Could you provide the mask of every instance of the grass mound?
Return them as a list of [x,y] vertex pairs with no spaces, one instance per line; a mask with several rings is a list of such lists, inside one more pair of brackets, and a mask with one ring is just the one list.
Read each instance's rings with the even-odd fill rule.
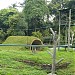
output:
[[[42,42],[39,38],[31,36],[10,36],[5,40],[6,41],[2,43],[5,44],[27,44],[29,45],[34,44],[38,44],[36,45],[42,44]],[[25,47],[23,46],[4,46],[1,48],[6,49],[12,50],[15,49],[20,49],[23,50],[21,48],[25,49]]]
[[38,40],[42,42],[41,40],[35,37],[31,36],[9,36],[5,41],[3,44],[33,44],[31,43],[35,40]]

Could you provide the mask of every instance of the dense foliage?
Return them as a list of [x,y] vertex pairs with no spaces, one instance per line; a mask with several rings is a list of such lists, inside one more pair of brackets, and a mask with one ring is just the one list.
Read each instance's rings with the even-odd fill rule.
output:
[[[47,5],[46,6],[45,0],[33,0],[29,1],[31,0],[26,0],[25,2],[25,6],[23,12],[24,10],[25,18],[25,19],[28,23],[28,27],[29,29],[33,29],[33,31],[36,31],[36,29],[44,26],[44,16],[48,14],[49,12]],[[30,35],[32,32],[32,31],[28,34]]]
[[[52,29],[58,32],[58,27],[59,23],[58,18],[59,20],[59,13],[58,9],[64,8],[73,9],[72,12],[72,20],[74,20],[75,19],[75,1],[71,0],[72,1],[64,0],[65,1],[61,0],[52,0],[48,5],[45,0],[26,0],[22,3],[24,4],[20,4],[23,6],[23,11],[21,12],[19,12],[16,8],[17,5],[15,4],[14,3],[12,7],[11,5],[8,9],[4,9],[0,10],[0,41],[2,41],[7,37],[11,35],[33,35],[37,37],[39,37],[39,35],[41,39],[41,36],[45,37],[50,37],[51,35],[51,33],[49,29],[50,27],[54,28]],[[62,25],[61,30],[62,28],[61,33],[62,36],[66,35],[64,33],[63,27],[64,28]],[[75,28],[74,27],[70,28],[72,29],[73,32]],[[75,22],[73,21],[72,24],[75,24]],[[63,20],[65,20],[64,18]]]
[[[18,12],[18,10],[14,8],[10,8],[8,9],[4,9],[0,10],[0,37],[1,39],[0,40],[4,40],[7,36],[14,35],[25,35],[25,33],[23,29],[27,28],[27,24],[24,19],[23,14]],[[22,30],[21,31],[21,29],[22,29]]]

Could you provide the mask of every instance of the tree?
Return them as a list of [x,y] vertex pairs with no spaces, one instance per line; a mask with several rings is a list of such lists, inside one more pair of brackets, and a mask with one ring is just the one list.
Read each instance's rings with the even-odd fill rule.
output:
[[[25,34],[27,27],[27,23],[25,21],[22,13],[19,13],[10,17],[9,18],[9,25],[10,27],[7,32],[8,33],[10,34],[8,35],[12,35],[25,35]],[[9,33],[9,32],[10,32],[11,33]]]
[[4,9],[0,10],[0,28],[4,28],[3,29],[6,33],[6,30],[10,27],[9,23],[10,25],[9,19],[10,21],[10,17],[15,15],[19,13],[18,12],[17,10],[12,8],[13,9],[8,8],[10,9]]
[[1,37],[2,35],[4,39],[6,38],[7,34],[7,30],[9,29],[11,25],[10,24],[10,17],[14,16],[14,15],[18,14],[18,11],[17,10],[13,8],[8,8],[10,9],[4,9],[0,10],[0,29],[2,29],[1,33],[2,33],[2,31],[5,35],[4,36],[1,34],[0,35]]
[[5,36],[7,34],[4,33],[2,29],[0,31],[0,42],[1,44],[3,40],[4,42]]
[[[47,13],[48,15],[49,10],[48,12],[48,8],[45,2],[45,0],[26,0],[24,9],[23,12],[24,10],[25,19],[28,23],[29,30],[30,29],[34,29],[35,32],[36,30],[36,28],[41,28],[39,27],[43,26],[44,21],[44,17]],[[31,31],[31,33],[32,33],[32,32]]]
[[18,10],[14,8],[10,7],[12,8],[4,9],[0,10],[0,28],[2,29],[5,34],[6,32],[6,36],[4,37],[11,35],[25,35],[25,31],[26,33],[25,29],[27,28],[27,23],[25,22],[23,14],[20,12],[18,12]]

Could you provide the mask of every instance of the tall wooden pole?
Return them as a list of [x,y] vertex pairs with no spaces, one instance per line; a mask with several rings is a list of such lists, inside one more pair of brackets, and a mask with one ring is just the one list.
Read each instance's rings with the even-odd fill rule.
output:
[[56,35],[56,31],[54,32],[51,27],[50,29],[53,35],[53,42],[54,44],[53,48],[52,61],[52,73],[50,74],[47,75],[56,75],[55,72],[56,60],[56,53],[57,41]]
[[[61,20],[60,16],[61,12],[60,14],[61,11],[59,11],[59,40],[58,45],[60,45],[60,30]],[[58,47],[58,51],[60,48],[61,47]]]
[[[69,40],[67,40],[68,34],[67,28],[66,26],[65,35],[65,45],[67,45],[67,41]],[[66,25],[67,25],[67,24],[66,23]]]
[[56,48],[57,44],[56,39],[56,31],[53,36],[54,44],[53,54],[52,63],[52,75],[56,74],[55,73],[56,60]]
[[[68,23],[66,22],[65,34],[65,45],[67,45],[67,41],[69,40],[67,40],[68,36],[68,29],[67,31],[68,28],[67,27]],[[66,21],[68,21],[67,16],[67,12],[66,15]]]
[[69,11],[69,22],[68,33],[68,50],[70,50],[70,32],[71,20],[71,8]]

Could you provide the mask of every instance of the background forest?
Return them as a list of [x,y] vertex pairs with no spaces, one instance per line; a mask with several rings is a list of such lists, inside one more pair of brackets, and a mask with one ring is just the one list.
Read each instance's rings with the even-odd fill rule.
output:
[[[63,0],[65,1],[61,0],[53,0],[49,2],[48,2],[45,0],[26,0],[22,3],[20,3],[20,6],[21,8],[22,6],[23,10],[22,12],[19,12],[17,8],[15,7],[20,7],[15,4],[12,5],[8,8],[0,10],[0,43],[1,43],[9,36],[13,35],[18,36],[16,35],[25,36],[31,36],[31,35],[35,36],[39,38],[45,42],[46,42],[48,43],[53,41],[49,41],[53,38],[50,36],[52,36],[50,32],[49,28],[54,28],[52,29],[58,32],[59,20],[58,21],[59,17],[59,9],[64,8],[71,9],[75,10],[75,1],[73,0]],[[66,36],[64,34],[64,30],[63,28],[65,27],[61,26],[61,35],[62,37]],[[74,20],[75,18],[75,12],[73,12],[72,15],[72,19]],[[75,31],[75,29],[74,31],[75,27],[73,25],[71,28],[74,33]],[[75,24],[75,20],[74,22],[73,20],[73,24]],[[63,39],[62,40],[63,42]]]

